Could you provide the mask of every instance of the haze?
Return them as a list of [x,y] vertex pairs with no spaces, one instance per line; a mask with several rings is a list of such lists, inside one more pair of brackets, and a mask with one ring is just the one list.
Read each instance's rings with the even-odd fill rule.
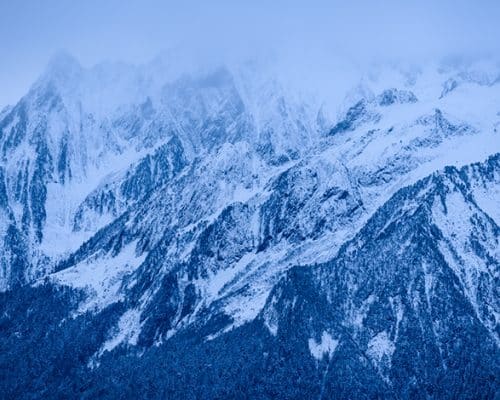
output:
[[379,2],[357,1],[277,1],[273,2],[257,1],[248,2],[224,1],[199,2],[191,1],[177,2],[151,0],[141,1],[98,0],[80,1],[44,0],[0,0],[0,89],[0,107],[15,103],[27,90],[44,68],[52,54],[62,49],[72,54],[86,67],[105,60],[119,60],[131,63],[144,63],[170,49],[180,49],[197,55],[198,62],[209,60],[244,59],[271,54],[285,62],[307,68],[311,65],[327,65],[331,61],[348,60],[361,64],[374,61],[390,62],[404,60],[415,62],[447,57],[471,58],[496,57],[500,52],[500,1],[387,1]]

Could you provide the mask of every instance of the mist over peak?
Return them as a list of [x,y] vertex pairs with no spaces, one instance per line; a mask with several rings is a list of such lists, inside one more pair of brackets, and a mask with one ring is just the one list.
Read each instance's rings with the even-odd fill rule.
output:
[[457,1],[413,1],[405,2],[389,1],[382,4],[365,1],[318,1],[308,2],[290,1],[238,3],[227,1],[218,1],[209,3],[190,1],[181,4],[154,0],[126,3],[115,0],[100,2],[95,0],[74,4],[58,0],[50,0],[42,4],[35,1],[25,0],[21,2],[2,2],[0,11],[5,20],[0,29],[2,41],[0,50],[4,56],[0,71],[0,83],[3,87],[0,105],[14,104],[41,72],[53,53],[62,48],[74,55],[84,66],[91,66],[106,60],[138,64],[148,63],[160,54],[183,53],[183,65],[185,69],[257,58],[278,61],[282,65],[313,74],[322,76],[335,64],[346,65],[345,69],[360,68],[364,71],[374,63],[411,63],[424,64],[450,58],[463,62],[480,58],[497,57],[500,52],[498,20],[500,16],[500,6],[498,2],[486,0],[477,2]]

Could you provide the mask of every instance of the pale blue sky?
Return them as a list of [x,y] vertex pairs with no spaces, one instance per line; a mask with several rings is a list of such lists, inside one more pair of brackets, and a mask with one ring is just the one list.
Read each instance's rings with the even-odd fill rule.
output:
[[383,59],[434,57],[448,55],[472,56],[485,54],[500,55],[500,1],[488,0],[362,1],[358,0],[332,1],[210,1],[108,0],[0,0],[0,107],[14,103],[23,95],[42,70],[52,54],[62,49],[71,53],[84,65],[92,65],[103,60],[120,60],[137,63],[146,62],[162,51],[176,46],[219,56],[250,56],[259,51],[279,48],[295,52],[299,61],[301,49],[315,47],[326,57],[347,56],[361,59],[375,57]]

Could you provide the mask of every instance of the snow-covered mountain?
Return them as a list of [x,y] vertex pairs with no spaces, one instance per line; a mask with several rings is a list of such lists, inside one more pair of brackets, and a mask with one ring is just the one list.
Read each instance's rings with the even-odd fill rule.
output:
[[304,92],[270,71],[251,64],[196,70],[180,70],[163,61],[135,67],[109,63],[83,69],[71,56],[59,54],[20,102],[0,113],[0,306],[2,389],[7,398],[41,397],[256,398],[494,398],[499,386],[500,161],[500,67],[480,64],[401,70],[385,68],[361,78],[338,105],[319,92]]

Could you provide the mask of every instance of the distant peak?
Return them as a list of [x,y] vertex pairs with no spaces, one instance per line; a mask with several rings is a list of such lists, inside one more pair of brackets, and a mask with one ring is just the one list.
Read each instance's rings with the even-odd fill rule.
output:
[[44,75],[49,77],[57,79],[65,79],[72,78],[78,75],[82,71],[82,67],[76,58],[70,54],[64,51],[59,51],[52,56],[48,64]]
[[59,51],[52,55],[49,61],[48,66],[50,68],[61,68],[59,67],[68,68],[81,68],[81,67],[78,61],[74,56],[69,53],[65,51]]

